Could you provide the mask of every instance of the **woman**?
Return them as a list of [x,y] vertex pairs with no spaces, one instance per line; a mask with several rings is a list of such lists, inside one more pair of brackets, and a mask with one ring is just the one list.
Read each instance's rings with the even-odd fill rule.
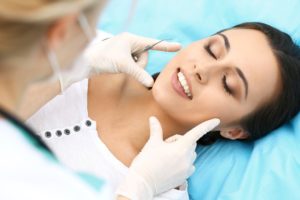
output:
[[[32,83],[40,83],[50,89],[40,91],[38,100],[31,99],[30,105],[26,105],[28,109],[28,115],[58,93],[60,89],[58,82],[51,84],[44,81],[54,75],[59,75],[61,83],[65,83],[60,73],[61,67],[65,69],[78,57],[91,38],[98,18],[98,14],[103,6],[104,1],[84,0],[58,0],[54,1],[34,0],[23,1],[19,0],[5,0],[0,3],[0,135],[1,146],[0,153],[2,160],[0,167],[0,199],[112,199],[106,195],[112,195],[99,178],[89,173],[80,173],[76,174],[59,164],[52,153],[32,130],[21,122],[20,104],[22,104],[24,92]],[[193,172],[193,167],[195,140],[212,128],[213,124],[207,123],[198,127],[199,133],[192,131],[182,140],[166,144],[159,136],[162,132],[157,128],[158,122],[151,120],[151,137],[148,144],[134,161],[126,180],[120,185],[117,199],[152,199],[153,195],[175,187],[186,179]],[[118,41],[113,37],[110,48],[106,47],[107,51],[113,52],[105,62],[116,72],[127,72],[145,84],[152,83],[144,80],[145,74],[132,59],[130,55],[133,50],[142,49],[154,41],[150,39],[132,36],[130,37],[120,37]],[[160,153],[161,159],[167,161],[166,163],[154,162],[149,163],[160,148],[165,153]],[[158,50],[168,47],[174,50],[178,49],[178,45],[166,43],[157,46]],[[182,166],[172,174],[161,174],[161,171],[167,171],[173,165]],[[178,145],[187,148],[186,152],[178,154]],[[94,67],[98,69],[104,66],[99,63]],[[191,164],[181,165],[182,159]],[[146,56],[144,55],[139,58],[145,61]],[[174,156],[179,154],[180,160]],[[94,29],[89,29],[90,24]],[[63,90],[65,85],[61,85]]]
[[[215,130],[223,137],[229,139],[256,139],[261,137],[290,119],[299,111],[300,90],[297,84],[300,79],[300,73],[299,48],[294,44],[289,36],[270,26],[260,23],[245,23],[227,30],[222,31],[208,38],[193,43],[181,51],[172,59],[158,76],[152,88],[148,90],[130,77],[123,74],[115,75],[99,75],[75,84],[68,89],[65,94],[54,99],[31,118],[28,122],[36,128],[41,137],[55,153],[62,162],[76,170],[88,171],[105,177],[115,188],[128,172],[128,167],[149,138],[147,122],[147,118],[152,115],[157,116],[162,123],[164,138],[182,134],[200,122],[216,117],[221,119],[221,123]],[[176,199],[188,198],[185,188],[177,188],[161,195],[157,198]]]

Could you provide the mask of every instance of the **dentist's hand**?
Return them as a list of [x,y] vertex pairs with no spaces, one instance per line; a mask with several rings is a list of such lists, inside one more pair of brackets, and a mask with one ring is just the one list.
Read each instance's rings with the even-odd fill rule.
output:
[[[153,84],[153,79],[144,69],[148,61],[148,53],[146,52],[142,53],[138,58],[137,62],[134,61],[131,54],[138,50],[144,49],[146,46],[151,45],[159,41],[159,40],[143,37],[135,35],[128,33],[122,33],[118,35],[106,40],[92,43],[90,47],[86,50],[85,55],[90,65],[96,73],[124,73],[128,74],[132,76],[147,87],[151,87]],[[181,47],[179,43],[169,42],[164,41],[152,47],[152,50],[155,50],[171,52],[178,51]]]
[[188,132],[183,136],[167,142],[163,140],[163,135],[161,126],[159,122],[155,117],[151,117],[149,121],[150,123],[150,138],[142,150],[133,161],[129,170],[129,174],[125,179],[125,180],[118,189],[117,194],[133,200],[137,200],[141,199],[146,200],[151,199],[155,196],[168,190],[175,188],[183,183],[194,171],[193,163],[196,158],[195,147],[196,149],[196,141],[202,137],[205,134],[215,128],[220,123],[220,119],[212,119],[202,123]]

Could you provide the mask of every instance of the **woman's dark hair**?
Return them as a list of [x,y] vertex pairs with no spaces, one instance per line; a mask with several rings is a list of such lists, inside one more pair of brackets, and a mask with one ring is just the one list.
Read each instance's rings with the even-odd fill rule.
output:
[[[266,37],[279,64],[282,83],[282,87],[277,96],[254,111],[240,120],[240,126],[250,135],[245,140],[249,141],[258,139],[266,135],[273,130],[286,123],[298,113],[300,109],[300,48],[293,41],[291,37],[287,34],[269,25],[258,22],[250,22],[237,25],[231,28],[220,31],[221,32],[231,29],[250,29],[262,32]],[[207,134],[198,141],[198,144],[207,145],[214,143],[217,139],[223,138],[218,131],[214,131]]]

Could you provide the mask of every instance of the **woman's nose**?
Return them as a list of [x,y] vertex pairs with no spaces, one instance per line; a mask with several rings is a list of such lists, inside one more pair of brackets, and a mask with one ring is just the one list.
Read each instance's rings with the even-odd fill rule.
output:
[[196,65],[194,65],[194,72],[195,78],[199,83],[204,84],[208,82],[209,78],[209,73],[207,69],[203,69]]

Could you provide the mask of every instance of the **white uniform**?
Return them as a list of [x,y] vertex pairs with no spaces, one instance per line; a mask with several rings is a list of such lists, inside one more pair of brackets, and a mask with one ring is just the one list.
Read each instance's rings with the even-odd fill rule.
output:
[[[64,92],[64,94],[56,97],[47,104],[27,121],[29,123],[52,150],[60,161],[74,170],[79,171],[85,171],[104,178],[112,187],[114,192],[128,172],[128,168],[115,157],[97,135],[96,122],[89,118],[87,108],[87,102],[88,80],[86,79],[74,84]],[[188,199],[187,188],[181,190],[173,189],[155,198],[156,200],[161,199]]]
[[0,118],[0,199],[3,200],[59,200],[100,200],[98,199],[108,200],[112,199],[111,190],[107,190],[101,181],[95,177],[85,175],[86,181],[90,180],[94,183],[93,187],[80,179],[85,177],[81,176],[78,176],[60,165],[50,153],[37,147],[37,146],[32,138],[22,130],[8,121]]

